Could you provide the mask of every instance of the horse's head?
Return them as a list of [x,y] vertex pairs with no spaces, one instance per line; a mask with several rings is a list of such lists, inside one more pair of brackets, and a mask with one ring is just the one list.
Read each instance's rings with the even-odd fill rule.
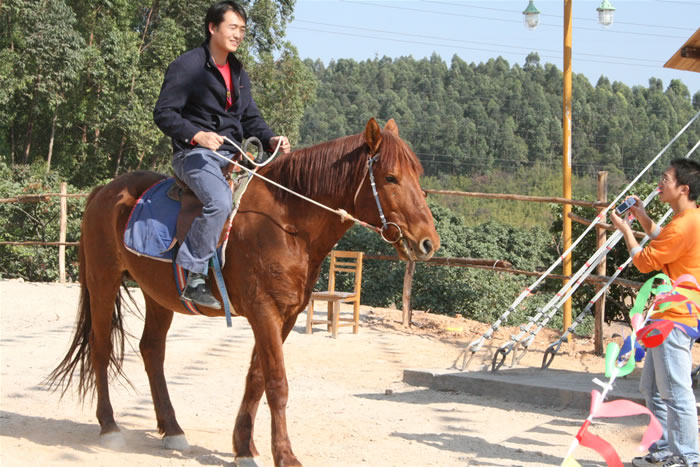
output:
[[[355,212],[360,218],[381,227],[384,239],[393,244],[400,257],[405,260],[428,260],[440,246],[440,240],[435,228],[433,216],[426,202],[424,193],[419,184],[419,177],[422,173],[422,167],[416,156],[399,136],[398,128],[393,119],[389,120],[382,131],[373,117],[367,124],[363,136],[368,148],[368,171],[355,196]],[[375,189],[371,188],[373,180]]]

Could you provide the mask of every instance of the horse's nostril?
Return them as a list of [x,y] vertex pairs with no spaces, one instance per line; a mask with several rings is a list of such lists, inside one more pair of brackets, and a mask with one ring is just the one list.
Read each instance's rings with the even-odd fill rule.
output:
[[420,247],[423,254],[428,254],[433,250],[433,246],[431,241],[429,239],[425,239],[420,243]]

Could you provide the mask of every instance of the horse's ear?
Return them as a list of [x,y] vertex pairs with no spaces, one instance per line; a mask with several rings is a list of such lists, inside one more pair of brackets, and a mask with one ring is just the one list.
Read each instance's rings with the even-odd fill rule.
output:
[[372,117],[368,122],[365,129],[364,134],[364,138],[369,147],[369,151],[371,155],[377,154],[382,141],[381,130],[376,120]]
[[399,136],[399,132],[398,127],[394,119],[392,117],[385,125],[384,130],[392,133],[396,136],[398,137]]

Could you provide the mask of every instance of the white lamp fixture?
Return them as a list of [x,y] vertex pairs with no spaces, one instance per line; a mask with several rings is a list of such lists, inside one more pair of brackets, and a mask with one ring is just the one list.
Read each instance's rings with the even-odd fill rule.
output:
[[539,17],[540,11],[536,8],[534,4],[534,0],[529,0],[529,3],[526,9],[522,12],[524,20],[526,27],[530,30],[534,30],[537,26],[539,22]]
[[597,9],[599,17],[599,22],[602,26],[607,28],[613,24],[613,18],[615,9],[612,5],[609,0],[603,0],[601,4]]

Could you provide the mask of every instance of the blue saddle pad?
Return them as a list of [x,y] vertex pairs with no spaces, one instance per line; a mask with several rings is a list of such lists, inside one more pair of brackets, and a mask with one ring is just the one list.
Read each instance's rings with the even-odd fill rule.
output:
[[167,196],[168,191],[175,182],[174,177],[170,177],[156,183],[146,190],[139,199],[131,212],[124,235],[124,241],[126,248],[137,254],[146,256],[165,261],[173,261],[176,249],[166,251],[175,236],[177,219],[180,208],[180,202],[173,200]]

